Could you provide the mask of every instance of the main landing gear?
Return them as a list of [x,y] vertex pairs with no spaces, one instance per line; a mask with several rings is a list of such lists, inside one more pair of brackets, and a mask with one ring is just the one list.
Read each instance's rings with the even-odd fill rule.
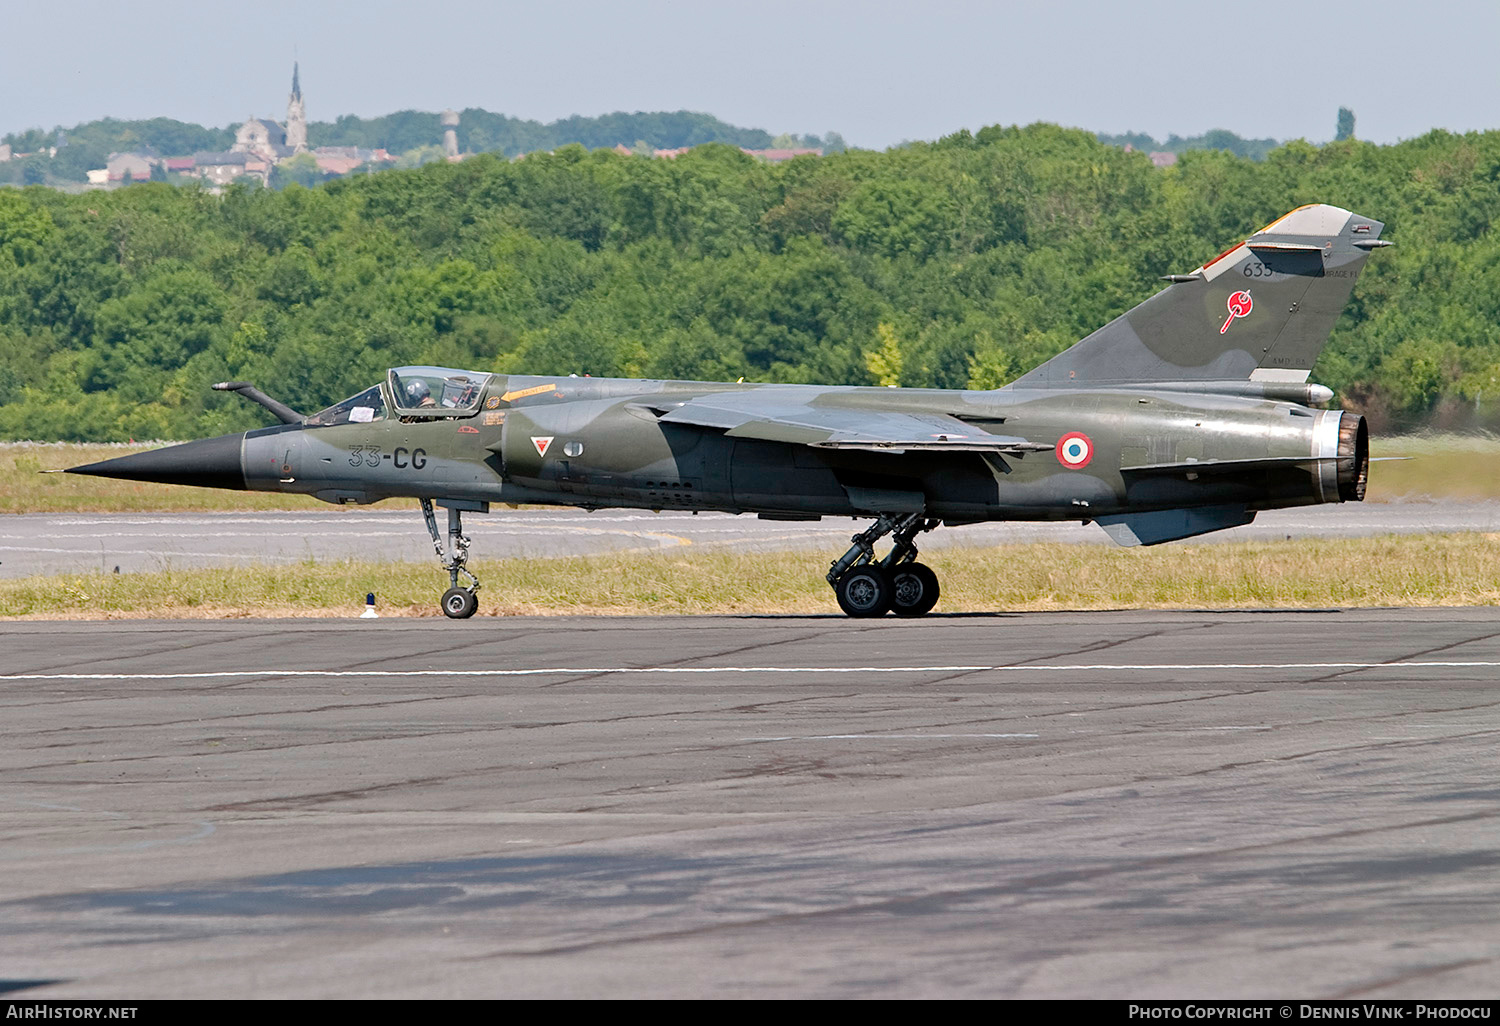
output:
[[[934,529],[940,522],[916,513],[902,517],[880,516],[870,528],[852,537],[853,546],[832,565],[827,578],[843,611],[852,618],[880,617],[888,611],[902,617],[920,617],[935,607],[940,591],[936,575],[930,568],[916,560],[918,552],[913,539],[917,534]],[[873,545],[887,534],[893,535],[893,548],[884,559],[876,561]]]
[[[448,507],[447,527],[448,542],[446,549],[439,533],[435,514],[431,500],[424,498],[419,500],[429,533],[442,566],[450,575],[450,588],[441,596],[440,605],[445,615],[451,618],[460,619],[472,617],[477,609],[476,593],[480,586],[477,578],[466,569],[470,539],[463,535],[460,509]],[[457,580],[461,573],[469,582],[466,587],[460,587]]]

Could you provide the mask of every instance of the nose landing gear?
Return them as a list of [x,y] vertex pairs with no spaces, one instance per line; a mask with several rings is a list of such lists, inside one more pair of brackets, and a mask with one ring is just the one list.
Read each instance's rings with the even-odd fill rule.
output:
[[[478,579],[466,567],[470,539],[463,535],[460,509],[452,505],[448,506],[448,543],[445,548],[438,530],[435,514],[431,500],[424,498],[419,500],[427,527],[442,567],[450,574],[450,588],[441,596],[440,605],[444,614],[450,618],[461,619],[473,616],[477,609],[476,593],[480,586]],[[466,587],[460,587],[457,580],[461,573],[469,582]]]
[[[842,610],[853,618],[881,617],[888,611],[902,617],[923,616],[935,606],[940,590],[937,577],[930,568],[916,560],[915,535],[938,527],[939,520],[926,518],[923,513],[913,513],[897,519],[887,515],[880,515],[871,527],[852,537],[853,546],[833,563],[827,577]],[[874,544],[888,533],[892,535],[894,544],[890,553],[882,560],[875,560]]]

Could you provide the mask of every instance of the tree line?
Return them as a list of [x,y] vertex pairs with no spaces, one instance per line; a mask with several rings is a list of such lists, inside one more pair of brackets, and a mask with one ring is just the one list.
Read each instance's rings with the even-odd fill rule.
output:
[[1166,170],[1081,132],[1043,125],[989,128],[880,152],[854,150],[771,165],[714,143],[667,161],[570,146],[512,161],[495,154],[282,191],[234,186],[222,194],[150,183],[76,196],[45,188],[0,190],[0,437],[93,440],[194,437],[256,426],[265,418],[252,406],[207,388],[214,381],[245,378],[308,413],[362,389],[393,365],[420,363],[522,373],[988,388],[1003,384],[1153,293],[1164,274],[1186,272],[1303,202],[1330,202],[1385,221],[1396,246],[1373,257],[1312,376],[1380,426],[1493,426],[1500,417],[1500,243],[1489,227],[1500,211],[1500,132],[1428,135],[1394,145],[1287,143],[1257,162],[1220,151],[1192,150]]
[[[1190,150],[1209,149],[1225,150],[1236,155],[1254,160],[1264,160],[1280,143],[1273,138],[1246,139],[1231,131],[1223,129],[1212,129],[1198,136],[1182,137],[1172,133],[1164,143],[1145,133],[1131,132],[1116,134],[1098,133],[1098,138],[1104,143],[1121,147],[1130,146],[1135,150],[1170,152],[1180,155]],[[1340,139],[1352,137],[1352,114],[1350,114],[1350,130]],[[1345,109],[1340,107],[1340,126]]]
[[[784,134],[774,137],[764,130],[740,128],[707,114],[686,111],[613,113],[595,117],[573,116],[545,124],[473,108],[463,109],[456,135],[461,153],[495,152],[511,157],[577,143],[591,149],[623,145],[645,151],[691,147],[714,141],[756,150],[775,147],[841,150],[846,146],[836,131],[825,136]],[[106,118],[48,132],[38,128],[7,134],[0,141],[26,157],[0,163],[0,185],[63,185],[86,182],[88,169],[104,168],[111,153],[149,151],[163,157],[228,150],[235,141],[235,128],[208,128],[167,118],[128,121]],[[308,123],[309,147],[335,146],[385,150],[394,156],[409,155],[405,163],[414,165],[442,158],[443,129],[437,112],[407,110],[376,117],[342,116],[333,121]],[[309,185],[306,173],[288,178]]]

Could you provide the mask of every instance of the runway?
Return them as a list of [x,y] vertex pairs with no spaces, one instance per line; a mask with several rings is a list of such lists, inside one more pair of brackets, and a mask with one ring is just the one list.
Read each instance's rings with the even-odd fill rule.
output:
[[1493,916],[1500,879],[1495,743],[1500,734],[1500,611],[1433,609],[976,615],[862,623],[835,616],[65,623],[0,623],[0,988],[15,998],[468,997],[1214,997],[1349,998],[1494,997],[1500,952]]
[[[222,567],[346,559],[416,561],[433,560],[433,549],[418,510],[381,509],[278,512],[151,514],[29,514],[0,517],[0,578],[69,572],[151,572],[187,567]],[[474,558],[519,558],[663,550],[687,547],[771,551],[816,547],[834,555],[847,547],[850,535],[869,523],[842,518],[790,523],[723,514],[652,513],[647,511],[496,510],[488,515],[468,514],[462,523],[474,542]],[[1438,531],[1500,531],[1500,502],[1448,502],[1354,503],[1262,512],[1253,524],[1203,537],[1203,542]],[[938,530],[919,539],[924,550],[953,544],[990,545],[1041,541],[1111,544],[1097,525],[1010,522]]]

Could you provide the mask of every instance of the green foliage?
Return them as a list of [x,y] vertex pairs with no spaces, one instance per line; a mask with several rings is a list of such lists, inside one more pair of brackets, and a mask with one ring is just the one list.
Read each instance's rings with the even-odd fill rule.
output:
[[[1398,246],[1373,258],[1314,375],[1383,428],[1389,425],[1493,426],[1500,422],[1500,172],[1500,133],[1433,133],[1395,145],[1287,143],[1256,161],[1223,149],[1193,148],[1170,170],[1074,129],[996,126],[879,153],[855,150],[767,165],[726,144],[702,145],[673,161],[621,155],[583,140],[515,160],[492,154],[315,184],[306,160],[281,168],[282,191],[235,185],[221,194],[154,183],[74,196],[47,189],[0,189],[0,437],[107,440],[210,435],[264,424],[259,409],[206,387],[223,378],[247,378],[297,408],[315,410],[371,384],[391,365],[424,362],[514,372],[993,388],[1034,366],[1157,290],[1159,275],[1187,270],[1302,202],[1327,201],[1385,220]],[[692,115],[619,123],[645,148],[687,141],[715,127]],[[392,117],[378,143],[430,145],[437,124]]]
[[1341,106],[1338,110],[1335,142],[1341,142],[1354,138],[1355,122],[1355,115],[1351,109]]
[[[637,143],[647,150],[690,147],[716,141],[754,149],[770,147],[773,138],[762,130],[737,128],[706,114],[689,112],[631,113],[618,112],[597,117],[573,116],[548,124],[505,116],[474,107],[461,111],[457,135],[461,153],[498,152],[510,157],[577,144],[589,149],[610,148],[618,144]],[[438,113],[406,110],[374,119],[346,115],[331,123],[317,121],[308,125],[310,146],[354,146],[385,149],[395,155],[438,143],[443,132]]]
[[[34,129],[4,136],[0,141],[10,144],[16,153],[33,153],[18,179],[6,165],[0,165],[0,180],[18,184],[64,184],[86,182],[86,170],[104,167],[112,152],[146,152],[164,156],[181,156],[203,151],[221,151],[233,144],[234,132],[231,128],[208,128],[167,118],[130,121],[106,118],[51,132]],[[51,147],[56,147],[55,156],[46,156]]]
[[901,344],[891,324],[882,322],[877,327],[878,347],[865,352],[865,362],[868,369],[875,379],[875,383],[887,387],[896,387],[900,385],[905,363],[905,358]]
[[409,169],[444,160],[445,152],[441,146],[434,144],[429,144],[418,146],[405,150],[397,157],[396,166],[401,169]]
[[325,180],[325,176],[318,166],[316,156],[304,151],[274,166],[271,171],[269,185],[275,189],[283,189],[290,185],[295,184],[309,189]]
[[1233,132],[1223,129],[1212,129],[1199,136],[1183,137],[1173,134],[1163,143],[1144,133],[1130,132],[1114,135],[1098,132],[1098,139],[1108,145],[1121,147],[1130,146],[1139,152],[1172,152],[1181,155],[1192,150],[1220,150],[1257,161],[1264,160],[1279,144],[1272,138],[1245,139]]

